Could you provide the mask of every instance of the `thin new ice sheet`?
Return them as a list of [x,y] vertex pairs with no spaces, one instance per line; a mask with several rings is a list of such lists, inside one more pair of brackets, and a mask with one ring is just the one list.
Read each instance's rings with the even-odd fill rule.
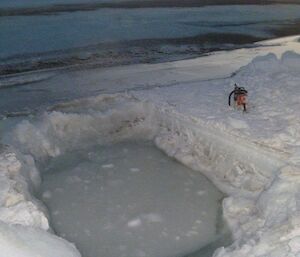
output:
[[[70,241],[74,242],[84,257],[153,257],[184,256],[214,242],[220,242],[220,237],[224,236],[224,228],[221,217],[221,200],[224,196],[215,188],[211,182],[198,172],[189,169],[168,157],[148,142],[124,142],[108,146],[99,146],[85,150],[65,154],[51,160],[44,168],[41,197],[49,209],[51,217],[52,227],[58,235]],[[219,245],[214,248],[207,252],[211,254]]]

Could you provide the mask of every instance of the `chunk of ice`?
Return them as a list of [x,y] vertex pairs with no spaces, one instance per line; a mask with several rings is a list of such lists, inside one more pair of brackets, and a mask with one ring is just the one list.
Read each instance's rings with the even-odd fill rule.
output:
[[135,218],[137,219],[134,219],[128,222],[127,225],[128,227],[133,228],[139,227],[142,223],[140,218]]

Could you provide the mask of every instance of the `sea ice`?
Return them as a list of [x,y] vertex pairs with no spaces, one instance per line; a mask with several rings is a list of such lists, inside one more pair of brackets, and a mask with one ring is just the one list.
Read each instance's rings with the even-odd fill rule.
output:
[[[74,242],[84,256],[147,256],[160,257],[186,254],[194,251],[213,241],[217,236],[220,219],[219,213],[220,209],[219,202],[222,196],[207,179],[200,174],[190,170],[169,158],[149,143],[124,142],[109,146],[100,146],[77,152],[77,163],[72,163],[72,151],[50,161],[46,166],[50,167],[43,173],[42,196],[49,191],[53,192],[51,198],[44,198],[44,201],[49,209],[54,230],[69,241]],[[79,177],[81,181],[91,181],[84,186],[76,183],[66,183],[71,173],[73,177]],[[199,199],[196,193],[200,190],[208,192],[206,196]],[[86,156],[92,153],[96,156],[102,156],[102,158],[94,158],[86,162]],[[114,172],[107,172],[107,166],[114,161]],[[198,224],[200,215],[204,210],[209,214],[202,217],[201,225]],[[64,187],[64,194],[54,191],[55,187]],[[185,192],[187,182],[191,192]],[[190,173],[195,174],[191,185]],[[132,169],[139,172],[132,176]],[[125,146],[127,151],[122,151]]]
[[[190,184],[182,178],[167,188],[164,183],[174,182],[176,175],[183,174],[194,181],[199,177],[188,170],[178,173],[174,169],[170,174],[169,164],[158,161],[154,154],[144,154],[138,158],[139,151],[123,153],[136,160],[143,160],[139,166],[130,162],[118,164],[121,154],[110,162],[93,149],[94,155],[84,151],[94,145],[116,142],[129,138],[154,140],[155,144],[169,155],[195,170],[203,172],[222,190],[230,195],[222,201],[223,212],[232,232],[235,241],[232,246],[219,248],[214,256],[223,257],[266,256],[299,256],[299,162],[299,134],[299,56],[293,53],[286,53],[280,58],[273,55],[258,58],[238,71],[230,78],[200,82],[199,64],[204,60],[209,76],[217,77],[213,73],[227,57],[241,60],[222,68],[218,76],[222,76],[261,51],[274,50],[279,56],[286,47],[299,46],[295,38],[276,41],[281,46],[276,48],[265,42],[265,47],[217,54],[202,59],[163,64],[178,77],[185,76],[190,78],[175,85],[125,94],[105,95],[61,104],[43,115],[20,123],[12,134],[7,133],[5,137],[10,146],[0,146],[0,220],[3,225],[0,229],[3,241],[0,245],[4,257],[17,255],[23,257],[27,252],[14,252],[19,241],[9,241],[8,234],[13,238],[21,234],[25,235],[22,239],[31,255],[35,248],[31,243],[40,240],[49,255],[54,247],[56,256],[79,256],[78,252],[67,242],[48,232],[49,226],[47,211],[32,195],[38,190],[40,181],[36,163],[50,161],[51,165],[47,166],[44,176],[50,184],[50,174],[62,178],[53,180],[52,198],[45,199],[51,210],[51,200],[57,208],[53,208],[51,215],[58,228],[75,229],[72,233],[56,232],[74,242],[88,231],[97,233],[98,229],[88,216],[84,224],[59,221],[64,216],[76,216],[72,220],[81,220],[77,216],[84,211],[99,218],[104,226],[99,238],[115,231],[124,231],[127,240],[131,239],[140,244],[141,248],[125,247],[122,242],[116,251],[128,251],[141,254],[146,253],[143,242],[152,243],[151,238],[138,238],[135,233],[148,228],[154,229],[158,239],[168,240],[172,238],[174,242],[194,243],[194,234],[185,242],[186,235],[207,224],[204,217],[212,218],[211,212],[206,209],[206,215],[199,209],[191,218],[181,219],[188,215],[188,211],[203,207],[196,204],[189,205],[192,198],[197,203],[208,200],[207,195],[197,196],[199,183]],[[227,95],[234,82],[246,86],[249,91],[249,113],[243,114],[227,107]],[[142,195],[131,193],[132,189],[125,184],[140,185],[137,189],[143,192],[154,188],[157,195],[151,198],[161,203],[162,210],[157,210],[143,200],[144,210],[138,210],[136,205],[123,203],[122,198],[131,197],[136,203]],[[176,210],[170,213],[178,217],[186,228],[175,232],[178,222],[166,227],[161,225],[172,221],[165,212],[166,204],[176,203]],[[158,169],[154,169],[154,176],[141,183],[148,161],[157,161]],[[68,183],[67,175],[62,171],[72,171],[72,176],[85,176],[82,183]],[[144,66],[134,67],[154,78],[152,71],[157,67],[161,75],[165,72],[159,64],[146,71]],[[225,244],[217,239],[200,251],[213,250]],[[138,229],[129,229],[127,223],[137,218],[143,223]],[[158,214],[162,222],[148,222],[144,215]],[[180,245],[170,249],[177,253],[186,249]],[[115,164],[114,169],[105,169],[100,165]],[[100,200],[106,208],[93,208]],[[138,167],[141,171],[133,175],[131,167]],[[71,197],[70,205],[65,205],[65,197]],[[160,250],[166,245],[160,244],[152,248]],[[116,237],[111,237],[106,243],[113,244]],[[116,205],[110,206],[112,200],[121,200]],[[112,156],[118,149],[104,153]],[[194,74],[196,80],[192,83],[190,74]],[[118,216],[119,210],[129,212]],[[122,181],[127,183],[110,183],[110,181]],[[12,130],[11,123],[4,129]],[[26,229],[33,232],[30,238]],[[208,66],[209,61],[218,65]],[[168,169],[161,169],[162,165],[167,165]],[[99,246],[98,240],[92,245]],[[86,248],[90,251],[96,251],[90,247]],[[169,198],[163,201],[160,196]],[[177,190],[181,190],[183,194],[179,195]],[[43,249],[37,251],[41,256]],[[102,183],[95,186],[97,180]],[[56,248],[52,245],[62,245]]]

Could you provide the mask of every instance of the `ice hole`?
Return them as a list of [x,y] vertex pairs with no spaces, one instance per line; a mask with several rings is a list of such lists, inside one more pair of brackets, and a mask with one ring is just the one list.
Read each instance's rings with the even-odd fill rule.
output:
[[51,226],[58,235],[74,243],[84,257],[142,257],[211,256],[216,248],[229,243],[230,237],[221,217],[221,201],[224,196],[212,183],[197,171],[193,171],[168,157],[149,142],[124,142],[106,146],[97,146],[86,150],[74,151],[52,159],[43,168],[43,181],[40,194],[41,198],[48,208],[51,218]]

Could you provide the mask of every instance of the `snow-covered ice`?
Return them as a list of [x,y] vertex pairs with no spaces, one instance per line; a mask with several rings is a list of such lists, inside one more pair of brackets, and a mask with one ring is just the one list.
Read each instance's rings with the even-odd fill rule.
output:
[[[21,228],[50,230],[48,215],[42,204],[33,197],[40,184],[39,171],[35,161],[43,162],[54,157],[59,157],[71,151],[81,151],[95,145],[119,142],[125,139],[146,140],[153,140],[157,146],[169,155],[195,170],[203,173],[221,190],[229,196],[222,203],[224,216],[230,227],[234,241],[231,246],[217,249],[213,257],[238,257],[251,256],[255,257],[296,256],[300,255],[299,242],[300,231],[299,200],[299,155],[300,151],[299,136],[299,111],[300,57],[293,52],[283,53],[287,50],[299,51],[299,44],[296,37],[263,43],[263,47],[216,54],[198,59],[166,64],[120,68],[124,73],[119,75],[126,77],[126,71],[138,69],[140,77],[134,71],[123,83],[135,82],[149,79],[151,86],[145,86],[125,94],[102,95],[87,99],[77,100],[55,106],[45,114],[20,123],[14,130],[11,125],[7,126],[12,133],[5,136],[5,143],[10,146],[1,146],[0,165],[1,174],[0,217],[4,225],[1,229],[1,233],[5,233],[7,224],[12,228]],[[227,107],[227,98],[235,81],[249,91],[249,113],[243,113]],[[64,256],[80,256],[71,245],[50,233],[44,233],[46,242],[51,238],[56,242],[61,242],[64,248],[60,248]],[[144,222],[145,217],[135,215],[125,222],[134,226]],[[18,229],[12,229],[12,238],[17,237]],[[150,213],[155,215],[147,219],[159,220],[155,212]],[[204,199],[206,194],[199,193],[198,198]],[[130,172],[131,176],[137,176],[141,173]],[[98,158],[92,152],[89,158]],[[136,254],[141,256],[145,253],[141,250]],[[51,195],[55,192],[64,190],[58,187]],[[252,60],[256,55],[265,55]],[[105,160],[105,165],[113,163]],[[224,78],[234,72],[233,76]],[[175,240],[181,240],[176,235]],[[132,230],[140,228],[136,226]]]

